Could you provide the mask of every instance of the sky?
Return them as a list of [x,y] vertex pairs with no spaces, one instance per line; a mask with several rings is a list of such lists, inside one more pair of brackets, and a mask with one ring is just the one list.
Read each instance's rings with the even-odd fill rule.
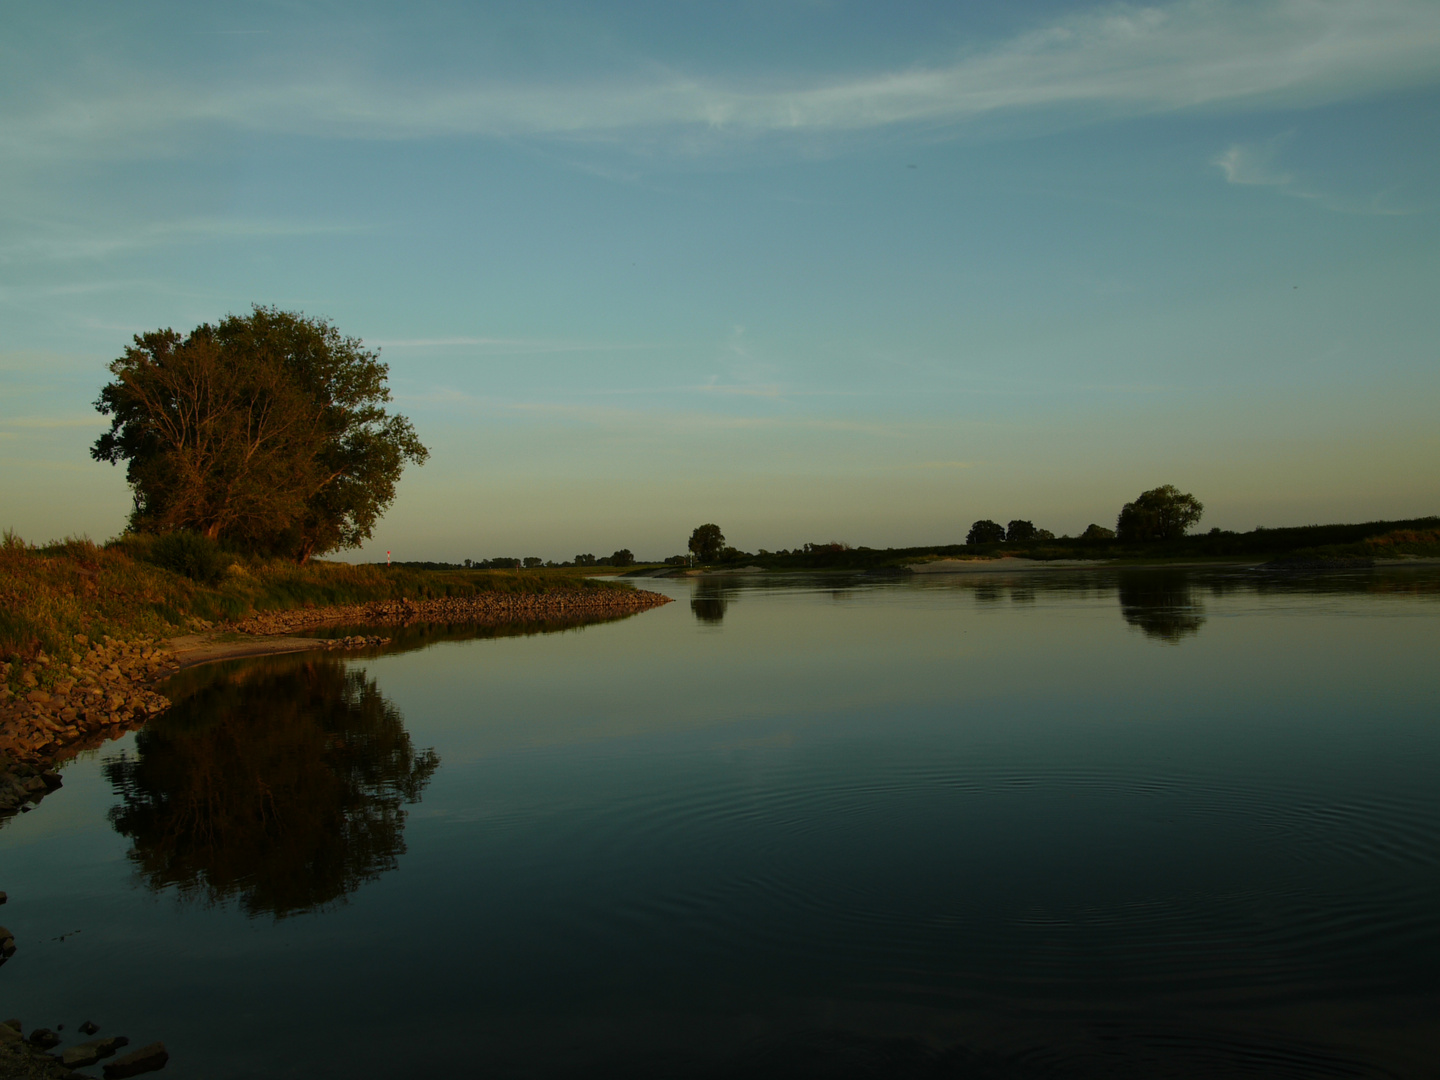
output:
[[789,0],[461,3],[0,3],[0,525],[33,542],[121,532],[131,503],[122,470],[88,456],[105,423],[92,404],[131,335],[168,326],[183,331],[261,303],[324,318],[381,351],[395,401],[430,450],[356,559],[564,558],[627,547],[644,559],[682,552],[694,526],[713,521],[743,550],[835,541],[875,546],[960,543],[972,520],[1025,518],[1060,535],[1107,523],[1140,491],[1170,482],[1205,502],[1202,530],[1440,514],[1440,4],[1430,0],[1185,0],[1152,4]]

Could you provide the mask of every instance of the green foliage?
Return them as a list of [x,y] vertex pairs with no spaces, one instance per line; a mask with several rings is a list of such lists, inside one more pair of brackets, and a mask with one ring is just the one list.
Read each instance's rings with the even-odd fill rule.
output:
[[710,563],[719,559],[726,545],[725,538],[719,526],[713,523],[706,523],[694,529],[688,543],[689,551],[702,563]]
[[1004,541],[1006,537],[1006,529],[996,522],[986,519],[974,521],[967,535],[966,545],[981,545],[999,543]]
[[1028,542],[1037,538],[1037,530],[1032,521],[1016,519],[1010,521],[1007,526],[1004,539],[1008,543],[1021,543]]
[[1088,541],[1111,540],[1115,538],[1115,531],[1098,524],[1091,523],[1081,535],[1080,539]]
[[611,555],[609,561],[610,565],[616,567],[626,567],[633,566],[636,560],[632,552],[628,549],[622,548]]
[[169,329],[140,335],[109,368],[115,380],[103,388],[95,405],[112,423],[91,449],[93,458],[125,464],[134,496],[132,528],[145,532],[193,531],[259,553],[292,555],[302,561],[317,553],[357,546],[371,535],[376,521],[392,501],[405,463],[422,463],[428,455],[407,419],[386,413],[388,369],[358,339],[345,337],[327,320],[256,306],[249,316],[229,316],[216,325],[203,324],[184,337]]
[[1181,539],[1203,516],[1203,504],[1191,494],[1181,492],[1172,485],[1164,485],[1144,492],[1133,501],[1124,505],[1117,519],[1116,536],[1122,542],[1151,542]]
[[227,562],[226,556],[216,541],[194,532],[178,531],[159,536],[149,547],[146,558],[154,564],[198,582],[207,584],[216,580],[224,573]]

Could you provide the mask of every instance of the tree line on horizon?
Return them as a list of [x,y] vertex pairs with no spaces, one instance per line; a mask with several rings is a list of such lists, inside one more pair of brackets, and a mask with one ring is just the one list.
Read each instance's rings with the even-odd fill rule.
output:
[[[1182,492],[1172,484],[1144,491],[1134,500],[1124,504],[1117,517],[1116,527],[1112,529],[1093,523],[1078,537],[1057,537],[1048,529],[1038,528],[1031,520],[1011,519],[1006,526],[989,519],[976,520],[968,531],[964,546],[975,548],[1078,540],[1094,542],[1113,541],[1132,544],[1170,541],[1183,537],[1203,516],[1203,505],[1194,495]],[[771,551],[761,549],[755,554],[740,551],[728,544],[720,527],[714,522],[695,527],[687,544],[691,557],[698,564],[722,563],[759,557],[837,556],[847,552],[870,552],[875,550],[864,546],[853,548],[844,542],[805,543],[799,549]]]

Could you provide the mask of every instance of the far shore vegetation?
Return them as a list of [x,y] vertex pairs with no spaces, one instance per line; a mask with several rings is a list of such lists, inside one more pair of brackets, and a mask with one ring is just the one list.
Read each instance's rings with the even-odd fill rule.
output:
[[721,569],[752,566],[774,571],[845,570],[853,571],[900,570],[908,565],[941,559],[993,559],[1011,557],[1041,561],[1068,560],[1146,564],[1225,562],[1316,562],[1355,560],[1402,560],[1406,557],[1440,558],[1440,517],[1282,528],[1259,528],[1244,532],[1217,529],[1174,538],[1150,541],[1117,540],[1113,530],[1096,526],[1079,536],[1057,536],[1040,529],[1023,540],[1024,529],[1011,541],[1002,526],[999,537],[970,543],[893,548],[874,548],[837,541],[808,543],[790,550],[746,552],[727,547],[708,562],[692,561],[692,565]]

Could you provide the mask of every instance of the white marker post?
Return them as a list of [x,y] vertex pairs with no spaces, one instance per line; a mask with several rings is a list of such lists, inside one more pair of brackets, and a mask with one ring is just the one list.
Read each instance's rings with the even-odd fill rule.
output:
[[391,564],[391,551],[387,550],[387,569]]

